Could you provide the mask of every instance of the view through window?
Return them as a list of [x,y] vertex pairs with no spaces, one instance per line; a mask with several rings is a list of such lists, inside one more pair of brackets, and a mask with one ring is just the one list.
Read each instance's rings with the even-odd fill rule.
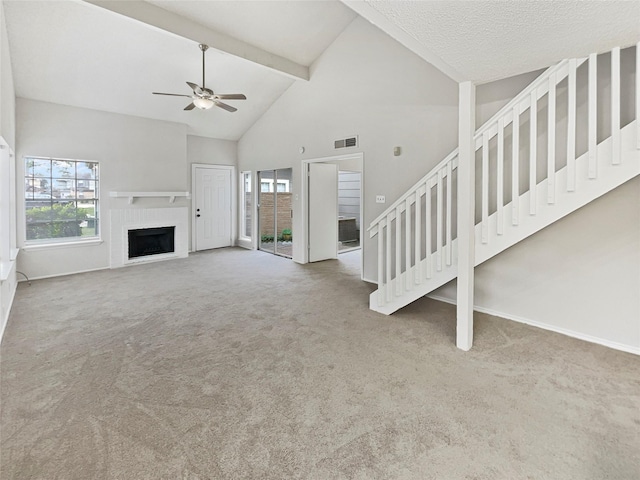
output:
[[97,162],[33,157],[25,157],[25,199],[26,241],[32,243],[41,243],[47,240],[55,241],[93,239],[99,237],[99,166]]
[[251,229],[252,223],[251,178],[251,172],[242,172],[242,207],[241,237],[251,238],[252,233]]

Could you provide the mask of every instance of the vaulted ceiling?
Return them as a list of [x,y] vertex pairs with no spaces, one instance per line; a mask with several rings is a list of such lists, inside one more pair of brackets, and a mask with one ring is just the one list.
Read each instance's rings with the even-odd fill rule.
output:
[[[273,2],[246,1],[182,2],[89,2],[71,1],[4,1],[16,93],[18,97],[187,124],[190,134],[224,139],[237,140],[295,80],[298,71],[308,72],[308,67],[357,15],[338,1],[300,2],[291,1]],[[192,94],[185,81],[202,84],[202,60],[198,42],[215,46],[206,52],[206,84],[217,93],[244,93],[248,99],[224,101],[239,109],[234,114],[221,109],[183,111],[190,102],[189,98],[152,95],[152,92]],[[142,7],[132,12],[145,22],[111,10],[129,5]],[[154,25],[158,13],[165,14],[166,25]],[[276,65],[272,69],[257,61]],[[187,38],[195,31],[198,38]],[[291,37],[280,32],[290,32]]]
[[[640,40],[640,2],[611,0],[503,1],[374,1],[368,0],[210,1],[104,1],[100,0],[28,1],[3,0],[17,96],[37,100],[187,124],[189,134],[236,140],[296,81],[308,81],[310,67],[358,14],[458,81],[469,80],[481,83],[549,66],[563,58],[634,44]],[[247,100],[229,100],[239,111],[232,113],[220,109],[183,111],[190,98],[151,95],[152,91],[191,94],[185,82],[202,83],[200,42],[211,46],[207,53],[206,82],[216,93],[245,93]]]

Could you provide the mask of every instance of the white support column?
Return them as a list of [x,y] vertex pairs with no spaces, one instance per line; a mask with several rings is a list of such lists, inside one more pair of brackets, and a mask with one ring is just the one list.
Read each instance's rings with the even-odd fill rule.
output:
[[474,270],[475,260],[475,151],[473,139],[475,131],[475,85],[470,82],[459,83],[459,127],[458,186],[457,190],[458,204],[458,226],[457,230],[458,246],[457,310],[457,347],[466,351],[471,348],[473,341]]

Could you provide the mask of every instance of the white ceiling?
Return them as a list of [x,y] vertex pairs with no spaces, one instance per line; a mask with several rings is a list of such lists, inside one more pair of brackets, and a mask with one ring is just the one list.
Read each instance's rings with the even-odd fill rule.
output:
[[[238,140],[292,83],[306,77],[309,67],[359,13],[359,14],[455,79],[481,83],[543,68],[568,57],[634,44],[640,40],[640,1],[597,0],[441,1],[304,0],[270,1],[186,1],[112,2],[97,0],[33,1],[3,0],[17,96],[43,101],[187,124],[189,134],[232,140]],[[207,86],[219,93],[245,93],[247,101],[227,101],[239,109],[233,114],[220,109],[183,111],[189,98],[153,96],[152,91],[190,94],[186,81],[201,83],[201,53],[197,46],[199,35],[219,44],[207,52]]]
[[210,8],[212,1],[180,1],[152,0],[148,2],[213,29],[243,41],[306,66],[310,66],[329,45],[357,15],[338,1],[289,0],[285,1],[215,1],[215,8]]
[[375,0],[355,1],[345,0],[346,4],[418,54],[440,68],[458,81],[470,80],[476,83],[483,83],[547,67],[565,58],[585,56],[591,53],[607,51],[616,46],[627,47],[640,41],[640,1],[636,0],[486,0],[476,1],[448,0],[412,1],[379,1]]
[[[16,93],[18,97],[187,124],[189,134],[232,140],[237,140],[294,81],[291,77],[251,61],[212,49],[206,53],[206,84],[217,93],[245,93],[247,101],[225,101],[239,109],[233,113],[219,109],[182,111],[191,101],[187,98],[151,95],[151,91],[190,94],[186,81],[202,84],[201,53],[196,42],[167,32],[97,6],[79,1],[4,1]],[[314,17],[304,16],[293,2],[270,2],[269,13],[258,5],[259,16],[247,13],[250,2],[184,2],[168,8],[184,11],[188,15],[197,11],[201,12],[200,24],[211,19],[211,27],[217,29],[217,23],[231,25],[239,31],[252,31],[244,36],[246,41],[273,45],[281,55],[309,64],[325,49],[356,15],[337,0],[326,2],[307,2]],[[307,30],[315,32],[313,39],[307,38],[302,43],[275,41],[295,23],[296,36]],[[273,19],[260,28],[255,25],[256,20],[269,20],[269,14]],[[316,33],[317,26],[332,23],[333,27]],[[233,34],[233,29],[226,25],[226,30]]]

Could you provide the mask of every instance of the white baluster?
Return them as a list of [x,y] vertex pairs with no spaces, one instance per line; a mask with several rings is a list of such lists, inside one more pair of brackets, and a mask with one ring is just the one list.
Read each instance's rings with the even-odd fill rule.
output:
[[551,204],[555,203],[555,154],[556,110],[556,87],[555,74],[552,73],[549,79],[548,106],[548,138],[547,161],[547,203]]
[[620,47],[615,47],[611,53],[612,64],[611,67],[612,72],[611,89],[611,98],[612,118],[611,123],[612,127],[612,164],[617,165],[621,163],[621,148],[620,125]]
[[640,150],[640,42],[636,44],[636,89],[635,93],[636,103],[636,137],[637,143],[636,148]]
[[589,118],[588,123],[588,178],[593,179],[597,178],[597,54],[589,54],[588,67],[588,114]]
[[411,231],[411,198],[412,197],[408,196],[405,202],[405,290],[411,290],[413,286],[413,280],[410,275],[411,257],[411,242],[412,238]]
[[520,122],[519,113],[519,106],[516,105],[513,110],[512,137],[512,216],[512,225],[518,225],[519,221],[519,205],[520,201],[519,176],[519,146],[520,148],[519,135]]
[[497,201],[497,234],[501,236],[504,232],[504,212],[503,208],[504,204],[504,118],[502,117],[498,119],[497,156],[497,195],[496,193]]
[[437,236],[436,240],[437,256],[437,270],[442,271],[442,256],[443,234],[443,215],[442,211],[443,201],[443,178],[442,169],[438,170],[437,185],[436,214],[437,222]]
[[384,268],[384,235],[383,237],[384,219],[378,223],[378,295],[377,293],[378,306],[384,306],[386,293],[385,289]]
[[447,188],[446,213],[446,265],[449,266],[452,264],[452,167],[451,162],[448,162],[446,174],[447,176],[447,180],[446,184]]
[[425,235],[426,251],[426,278],[430,279],[433,273],[432,260],[432,203],[431,201],[432,189],[430,185],[430,180],[428,180],[426,184],[425,209],[425,217],[426,231]]
[[386,219],[386,260],[385,270],[386,274],[386,290],[385,288],[387,302],[391,301],[392,297],[391,270],[391,224],[392,220],[390,212]]
[[422,230],[421,205],[421,201],[420,188],[418,188],[416,192],[415,211],[415,270],[414,283],[419,284],[422,282],[422,272],[421,249],[421,234]]
[[401,237],[402,232],[401,229],[401,212],[400,205],[397,205],[395,212],[396,216],[395,231],[395,287],[395,295],[400,296],[402,292],[401,263],[401,252],[402,248]]
[[530,215],[535,215],[537,210],[537,128],[537,93],[535,89],[531,92],[530,101],[530,148],[529,159],[530,163],[529,176],[529,185]]
[[489,140],[487,132],[483,133],[482,146],[482,181],[481,185],[482,203],[482,207],[481,240],[484,245],[488,242],[488,204],[489,192],[488,188],[489,182]]
[[576,131],[576,75],[577,63],[576,59],[569,59],[568,89],[568,121],[567,144],[567,191],[575,191],[576,187],[576,172],[575,153]]

